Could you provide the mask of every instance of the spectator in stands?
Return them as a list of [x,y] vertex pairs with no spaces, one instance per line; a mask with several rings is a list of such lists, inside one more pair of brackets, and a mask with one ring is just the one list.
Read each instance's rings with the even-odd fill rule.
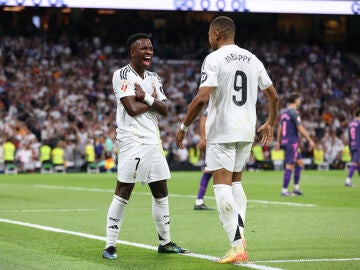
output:
[[0,135],[0,168],[1,172],[3,170],[4,160],[4,147],[3,149],[4,144],[2,140],[2,138]]
[[278,149],[277,151],[274,147],[271,151],[271,160],[273,164],[274,169],[277,170],[282,170],[284,166],[284,164],[285,154],[283,149]]
[[252,147],[252,152],[255,162],[255,168],[258,169],[264,169],[264,163],[265,159],[264,155],[263,148],[262,144],[259,141],[255,141]]
[[351,161],[351,153],[350,148],[348,144],[345,144],[345,145],[342,151],[341,156],[341,162],[340,169],[345,169],[346,165],[350,163]]
[[331,169],[337,169],[341,161],[341,157],[342,151],[344,147],[344,144],[341,138],[338,137],[336,133],[333,129],[329,128],[329,130],[326,134],[322,139],[323,144],[324,142],[325,150],[325,159],[327,163]]
[[85,149],[85,156],[86,166],[87,166],[95,162],[95,158],[96,154],[95,153],[95,149],[93,143],[93,139],[88,139]]
[[105,154],[112,155],[114,149],[113,142],[116,138],[115,136],[116,136],[113,130],[109,130],[111,131],[108,131],[105,141]]
[[5,165],[10,164],[15,164],[15,153],[16,149],[15,144],[15,138],[13,137],[9,137],[6,141],[3,146],[3,151],[4,161]]
[[262,137],[261,142],[266,145],[271,143],[273,139],[275,120],[278,108],[278,95],[268,75],[262,62],[252,53],[235,45],[235,23],[230,17],[220,16],[212,21],[209,28],[208,36],[211,47],[214,51],[205,58],[201,70],[201,80],[199,90],[189,106],[186,115],[176,133],[176,142],[179,148],[185,148],[182,144],[189,126],[208,104],[208,116],[206,122],[206,169],[212,172],[216,202],[221,222],[230,242],[231,248],[218,262],[227,263],[246,262],[248,258],[244,236],[245,215],[247,204],[246,196],[241,183],[242,173],[250,154],[256,131],[256,106],[259,87],[268,99],[268,119],[257,131]]
[[[306,131],[302,124],[298,110],[301,103],[300,93],[292,92],[288,100],[288,107],[282,112],[277,133],[277,140],[275,146],[275,150],[279,150],[281,146],[285,152],[285,170],[283,178],[283,182],[281,195],[286,196],[303,195],[303,193],[300,189],[300,177],[303,166],[303,161],[299,146],[300,141],[299,138],[299,133],[306,138],[310,145],[310,149],[314,148],[315,144]],[[294,188],[293,192],[289,192],[288,187],[294,170]]]
[[55,148],[53,148],[51,152],[52,162],[53,166],[65,166],[64,153],[64,146],[65,146],[63,141],[59,140]]
[[95,138],[95,147],[94,145],[95,156],[96,160],[99,160],[103,158],[104,156],[104,140],[103,136],[99,136]]
[[117,183],[114,196],[108,210],[106,229],[106,242],[102,257],[108,259],[117,259],[116,244],[123,220],[125,210],[136,182],[148,183],[152,194],[152,213],[159,240],[158,253],[183,253],[188,252],[170,240],[170,223],[167,181],[170,177],[170,171],[163,152],[156,113],[165,116],[169,113],[161,80],[157,73],[148,71],[154,54],[153,47],[148,35],[140,32],[129,37],[127,44],[128,51],[131,57],[130,63],[113,72],[113,90],[116,98],[117,110],[117,134],[116,138],[119,146]]
[[360,175],[360,109],[357,109],[355,113],[353,121],[350,122],[348,127],[349,139],[349,148],[350,146],[352,164],[350,165],[347,177],[345,181],[345,186],[348,187],[352,187],[354,186],[351,180],[355,171],[356,170],[357,170],[359,175]]
[[325,159],[325,155],[324,148],[325,148],[323,144],[320,140],[317,140],[315,143],[315,145],[313,151],[313,162],[317,167],[318,168],[324,163]]
[[195,166],[199,165],[201,156],[201,148],[200,150],[198,146],[200,135],[195,134],[191,139],[191,143],[188,148],[188,160],[189,164]]
[[[72,141],[77,147],[69,147],[65,159],[78,168],[82,167],[85,144],[73,129],[72,125],[86,125],[84,138],[96,137],[99,130],[106,130],[114,126],[115,114],[112,109],[114,98],[112,92],[110,79],[107,75],[112,68],[125,63],[124,48],[115,49],[119,45],[100,43],[96,47],[91,41],[83,40],[76,46],[68,46],[70,40],[66,35],[60,36],[56,42],[49,37],[50,32],[40,37],[34,35],[30,37],[1,35],[0,49],[3,53],[0,63],[0,133],[19,138],[25,135],[23,126],[27,126],[32,135],[38,137],[38,142],[48,138],[50,142],[57,142],[59,138]],[[286,99],[293,88],[301,85],[304,102],[300,109],[303,125],[311,137],[327,138],[330,130],[336,131],[353,118],[353,113],[358,107],[360,99],[359,66],[334,46],[306,43],[289,44],[280,39],[275,40],[257,41],[249,38],[242,43],[272,67],[269,72],[282,99]],[[201,75],[198,61],[188,60],[190,55],[205,55],[207,39],[193,38],[188,38],[199,42],[187,42],[181,47],[177,46],[176,51],[169,56],[176,61],[166,58],[153,58],[152,67],[164,80],[164,86],[168,99],[169,115],[159,120],[160,131],[165,131],[161,136],[164,143],[173,140],[179,115],[183,114]],[[164,47],[174,51],[173,33],[170,40],[163,40],[157,47],[159,53],[164,53]],[[258,117],[261,121],[266,118],[266,107],[261,101],[262,93],[257,105]],[[195,25],[202,27],[205,22],[197,21]],[[102,60],[103,55],[106,55],[106,61]],[[342,98],[338,98],[341,90]],[[100,125],[99,129],[93,127]]]
[[115,161],[109,152],[105,152],[105,159],[98,162],[98,164],[100,172],[116,172],[117,170],[117,169]]
[[46,140],[44,140],[43,143],[40,148],[40,160],[41,164],[50,164],[52,163],[51,158],[51,148],[48,144],[48,141]]
[[31,150],[30,142],[24,142],[19,148],[17,152],[16,153],[16,157],[17,163],[19,167],[19,170],[23,172],[34,172],[35,168],[35,156],[32,149]]

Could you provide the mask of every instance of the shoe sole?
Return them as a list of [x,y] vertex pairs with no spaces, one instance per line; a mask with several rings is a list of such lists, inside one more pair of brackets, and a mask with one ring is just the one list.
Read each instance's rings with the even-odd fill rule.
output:
[[248,257],[241,254],[242,255],[238,255],[234,258],[229,260],[221,260],[215,261],[216,263],[223,264],[227,264],[240,263],[244,263],[248,262]]
[[240,254],[236,256],[232,261],[232,263],[246,263],[248,260],[248,256],[246,255]]
[[246,251],[238,254],[234,257],[232,259],[228,258],[224,258],[217,261],[214,261],[221,264],[240,263],[246,263],[248,260],[248,256]]
[[103,253],[102,256],[102,258],[111,260],[112,259],[117,259],[118,257],[116,253],[114,254],[109,253],[107,252],[108,253]]
[[103,254],[102,258],[110,260],[115,259],[119,258],[116,256],[110,256],[112,257],[104,256]]
[[186,249],[176,250],[178,251],[174,250],[169,250],[163,249],[159,250],[158,248],[158,253],[165,254],[180,254],[189,253],[190,251]]
[[281,194],[282,197],[294,197],[298,195],[291,193],[289,194]]

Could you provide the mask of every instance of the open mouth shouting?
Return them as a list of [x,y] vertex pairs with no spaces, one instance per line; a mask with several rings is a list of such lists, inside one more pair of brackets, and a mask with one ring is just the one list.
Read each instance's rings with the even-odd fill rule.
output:
[[152,58],[151,56],[146,56],[144,57],[142,62],[145,67],[146,67],[150,66]]

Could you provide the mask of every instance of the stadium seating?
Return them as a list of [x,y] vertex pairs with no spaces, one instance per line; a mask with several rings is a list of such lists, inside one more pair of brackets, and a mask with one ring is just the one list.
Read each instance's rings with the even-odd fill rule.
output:
[[[65,160],[70,159],[74,166],[65,165],[67,172],[88,170],[83,164],[85,138],[95,138],[102,136],[112,138],[113,134],[107,130],[115,122],[115,113],[110,108],[114,97],[108,73],[112,66],[121,66],[129,63],[126,57],[120,59],[114,49],[109,51],[93,48],[91,43],[84,42],[75,52],[63,45],[71,43],[66,36],[60,44],[45,43],[45,46],[54,46],[60,49],[52,51],[54,59],[67,59],[66,69],[59,78],[60,63],[49,68],[47,61],[42,61],[34,71],[34,78],[42,78],[33,81],[33,87],[21,87],[27,80],[27,76],[19,76],[17,83],[11,83],[16,77],[11,70],[17,70],[21,74],[31,67],[34,55],[26,53],[28,44],[34,44],[34,51],[38,52],[40,58],[46,59],[46,55],[36,37],[22,37],[23,43],[18,43],[18,37],[3,36],[0,41],[0,47],[7,48],[6,59],[14,59],[8,62],[4,61],[0,63],[0,69],[8,69],[12,72],[5,72],[4,82],[0,79],[0,97],[5,104],[6,111],[9,115],[9,123],[18,123],[22,128],[18,130],[18,125],[8,125],[8,134],[16,138],[26,133],[26,140],[32,141],[35,133],[39,142],[42,133],[51,135],[48,140],[53,148],[60,137],[67,138],[66,143],[67,151]],[[353,95],[350,85],[358,85],[358,69],[350,59],[325,47],[303,43],[295,47],[294,54],[288,55],[288,50],[279,49],[289,46],[283,41],[273,41],[274,51],[271,55],[275,58],[266,55],[268,43],[249,41],[243,46],[263,58],[266,66],[271,63],[276,71],[270,74],[277,87],[282,101],[286,98],[286,83],[277,83],[283,80],[287,82],[297,74],[294,83],[307,85],[303,92],[305,105],[301,109],[302,119],[312,137],[325,144],[328,139],[328,127],[335,128],[344,133],[346,129],[341,119],[348,121],[359,102],[359,95]],[[183,58],[184,54],[177,52],[178,58],[153,58],[152,67],[164,82],[164,88],[167,98],[173,101],[169,108],[169,115],[158,122],[164,147],[168,154],[169,166],[174,170],[191,169],[198,170],[198,166],[189,166],[185,167],[172,157],[176,148],[172,146],[172,138],[177,126],[179,115],[186,114],[186,109],[197,89],[197,82],[200,77],[200,66],[202,58]],[[24,115],[18,119],[19,114],[8,112],[15,109],[11,104],[15,104],[19,96],[32,96],[30,105],[40,109],[33,109],[34,113],[26,114],[29,119],[24,120]],[[105,80],[96,80],[86,68],[86,60],[96,53],[106,55],[106,60],[97,60],[102,67],[100,76]],[[91,94],[90,88],[80,93],[73,92],[71,85],[76,82],[83,84],[98,84],[96,88],[105,89],[103,93],[98,92]],[[282,170],[283,166],[280,161],[274,161],[265,155],[263,161],[256,159],[259,163],[259,168]],[[325,163],[318,166],[323,160],[318,163],[314,153],[313,163],[306,164],[305,169],[333,169]],[[267,108],[259,102],[258,119],[266,119]],[[75,111],[79,113],[69,115],[64,121],[59,121],[63,111]],[[324,84],[324,89],[331,89],[331,94],[327,93],[313,81],[315,77]],[[88,109],[92,106],[98,108],[91,113],[96,121],[83,121],[90,117]],[[51,82],[57,80],[58,87],[64,90],[58,92],[55,88],[43,82]],[[198,136],[196,125],[189,130],[188,137]],[[329,85],[334,72],[339,75],[338,83]],[[46,91],[53,99],[42,99],[40,93]],[[43,110],[51,107],[63,98],[65,102],[60,102],[55,110]],[[83,65],[86,72],[78,72],[77,65]],[[114,44],[104,44],[103,48],[115,48]],[[98,165],[100,172],[108,171],[108,168]],[[89,168],[88,173],[97,173],[97,168]],[[21,65],[22,61],[20,57],[24,57],[25,66]],[[173,83],[175,74],[179,83]],[[52,119],[55,121],[45,121],[41,119]],[[39,72],[48,68],[49,72]],[[312,57],[303,58],[304,54]],[[31,147],[36,148],[36,141]],[[65,172],[64,167],[58,172]],[[317,64],[321,65],[321,69],[317,68]],[[20,144],[17,151],[22,149]],[[333,61],[335,65],[327,63]]]

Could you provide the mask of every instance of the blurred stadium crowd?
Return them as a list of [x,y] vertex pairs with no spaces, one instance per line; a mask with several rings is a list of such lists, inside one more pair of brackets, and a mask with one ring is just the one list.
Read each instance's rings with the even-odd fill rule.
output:
[[[115,120],[116,108],[111,79],[114,70],[128,63],[128,59],[125,44],[111,44],[98,37],[75,41],[64,34],[56,43],[42,37],[0,36],[0,164],[4,163],[4,144],[11,139],[14,143],[16,148],[14,159],[20,171],[34,171],[40,167],[40,146],[46,143],[52,148],[60,144],[64,151],[65,166],[78,170],[87,164],[86,145],[92,145],[95,153],[95,162],[103,161],[110,154],[116,160],[116,145],[112,143],[115,135]],[[306,43],[290,43],[286,40],[274,40],[264,39],[264,41],[246,40],[239,45],[255,53],[264,63],[281,97],[280,108],[285,108],[288,95],[293,91],[300,91],[303,99],[301,110],[303,124],[317,144],[317,149],[310,151],[306,143],[302,145],[303,157],[311,159],[312,164],[326,163],[330,168],[343,167],[349,157],[347,146],[347,123],[353,116],[355,109],[359,107],[360,85],[359,66],[335,47]],[[175,131],[198,87],[201,61],[198,56],[207,54],[207,47],[200,50],[195,44],[178,44],[184,50],[171,51],[169,46],[162,44],[162,50],[167,49],[166,58],[156,51],[152,66],[162,79],[168,100],[169,114],[168,118],[158,117],[164,149],[171,167],[199,165],[203,157],[196,145],[200,138],[197,125],[193,125],[189,130],[186,142],[188,149],[178,150],[174,142]],[[270,161],[272,148],[261,147],[261,151],[255,151],[250,162],[262,166]],[[266,106],[260,92],[258,103],[258,113],[259,125],[266,117]],[[191,52],[190,56],[184,51]]]

